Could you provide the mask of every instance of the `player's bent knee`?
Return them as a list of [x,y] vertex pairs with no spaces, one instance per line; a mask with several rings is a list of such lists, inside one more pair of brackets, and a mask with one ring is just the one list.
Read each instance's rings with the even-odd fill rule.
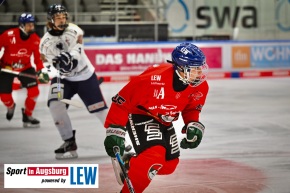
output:
[[49,106],[49,110],[50,108],[51,113],[55,114],[59,114],[59,113],[67,111],[66,110],[66,104],[59,101],[50,101]]
[[165,156],[166,150],[163,146],[159,145],[154,145],[156,146],[153,146],[147,149],[141,153],[142,155],[147,156],[154,160],[157,160],[163,162],[165,161]]
[[40,93],[38,87],[39,86],[33,86],[35,87],[31,87],[27,88],[27,95],[29,98],[33,98],[38,97],[39,93]]
[[158,175],[165,175],[172,174],[175,170],[179,162],[179,158],[175,158],[175,159],[167,161],[166,162],[163,166],[158,172]]
[[12,100],[12,94],[11,93],[5,94],[7,93],[4,93],[0,94],[0,96],[1,101],[5,102],[4,103],[10,100]]
[[[154,177],[163,166],[166,162],[165,158],[166,150],[163,146],[159,145],[155,145],[143,151],[135,157],[132,157],[130,161],[130,167],[129,172],[128,174],[134,187],[136,192],[143,192],[150,183]],[[126,184],[125,182],[122,192],[126,193],[129,192]]]

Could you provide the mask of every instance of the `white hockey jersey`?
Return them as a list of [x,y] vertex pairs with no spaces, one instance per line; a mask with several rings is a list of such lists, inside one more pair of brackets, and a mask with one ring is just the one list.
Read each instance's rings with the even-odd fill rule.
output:
[[71,81],[82,81],[87,79],[91,77],[95,70],[92,64],[86,55],[84,51],[83,44],[78,42],[78,38],[83,35],[83,31],[77,25],[70,23],[63,33],[58,36],[51,35],[48,31],[42,38],[40,44],[40,53],[44,55],[46,59],[50,66],[52,66],[52,60],[62,52],[69,52],[74,59],[78,60],[78,66],[69,73],[61,76],[61,78]]

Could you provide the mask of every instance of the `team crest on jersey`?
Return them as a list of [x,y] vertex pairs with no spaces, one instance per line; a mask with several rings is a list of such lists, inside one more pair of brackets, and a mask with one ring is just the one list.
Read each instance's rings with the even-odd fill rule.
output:
[[63,50],[63,44],[60,42],[56,44],[56,48],[60,49],[58,50]]
[[153,164],[148,171],[148,179],[151,180],[152,180],[155,175],[156,177],[156,175],[158,172],[162,167],[162,165],[160,164]]
[[199,91],[196,92],[189,95],[189,98],[194,98],[192,99],[196,101],[203,97],[203,94]]
[[57,41],[55,45],[58,51],[67,51],[68,50],[68,46],[66,42],[67,41],[61,40],[58,41],[58,43]]

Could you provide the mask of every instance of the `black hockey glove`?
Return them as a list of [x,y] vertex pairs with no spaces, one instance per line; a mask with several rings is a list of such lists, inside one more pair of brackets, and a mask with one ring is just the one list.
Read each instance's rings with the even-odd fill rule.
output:
[[122,156],[124,152],[125,148],[125,135],[126,133],[125,128],[117,127],[113,126],[106,129],[106,137],[104,143],[105,148],[107,153],[110,157],[116,157],[114,152],[113,149],[116,146],[118,146],[120,150],[120,155]]
[[183,139],[182,140],[180,144],[180,147],[184,149],[190,148],[191,149],[196,148],[200,143],[202,139],[204,131],[205,128],[203,124],[199,122],[190,122],[182,128],[182,133],[186,133],[186,137]]
[[[53,60],[53,66],[57,69],[61,71],[60,72],[64,74],[69,73],[77,66],[78,62],[78,61],[71,56],[69,52],[62,52],[60,55],[56,56]],[[57,64],[58,66],[59,64],[59,69],[58,68]]]

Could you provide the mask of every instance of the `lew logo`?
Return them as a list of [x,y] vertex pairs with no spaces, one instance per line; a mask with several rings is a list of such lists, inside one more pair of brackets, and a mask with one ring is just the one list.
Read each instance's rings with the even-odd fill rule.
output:
[[151,77],[151,81],[161,81],[161,75],[152,75]]
[[70,167],[70,184],[73,185],[95,185],[97,181],[97,176],[98,172],[97,167],[84,167],[80,166],[82,167]]

